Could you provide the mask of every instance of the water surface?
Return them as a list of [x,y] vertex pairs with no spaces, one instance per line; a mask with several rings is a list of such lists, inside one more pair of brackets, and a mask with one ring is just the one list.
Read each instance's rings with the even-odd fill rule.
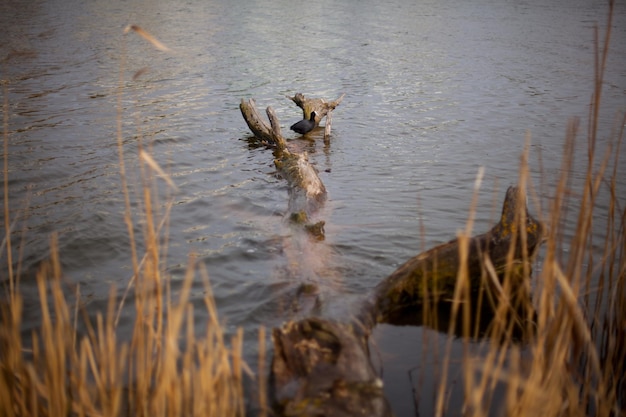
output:
[[[496,221],[506,187],[517,182],[519,160],[527,134],[531,135],[531,174],[544,210],[558,178],[567,120],[578,115],[583,134],[593,85],[594,24],[604,25],[606,10],[604,1],[425,1],[262,2],[213,0],[108,2],[42,0],[30,2],[3,2],[0,8],[2,79],[8,93],[10,215],[24,293],[31,296],[25,310],[25,331],[38,323],[33,276],[39,264],[49,256],[49,236],[57,233],[64,274],[69,282],[79,283],[90,313],[103,308],[112,283],[122,293],[132,273],[116,138],[119,74],[123,70],[121,105],[125,158],[132,191],[140,186],[137,158],[139,138],[176,183],[178,191],[172,194],[159,180],[160,202],[172,198],[167,262],[174,290],[180,285],[189,253],[195,253],[209,271],[220,313],[230,333],[240,325],[246,330],[246,358],[253,364],[258,325],[275,326],[299,313],[288,302],[297,283],[313,279],[325,288],[323,315],[339,315],[408,258],[431,246],[451,239],[465,224],[477,170],[486,167],[475,230],[485,232]],[[330,196],[321,214],[327,224],[325,241],[310,248],[307,264],[294,268],[292,231],[284,224],[288,187],[275,172],[271,149],[249,146],[249,133],[238,109],[240,99],[254,97],[260,108],[273,105],[292,144],[308,151]],[[426,387],[415,405],[409,371],[416,368],[424,345],[436,352],[431,328],[380,326],[373,337],[383,349],[386,392],[398,416],[431,414],[432,404]],[[617,5],[604,90],[599,149],[609,141],[616,113],[626,107],[626,9]],[[298,92],[331,100],[347,94],[334,114],[331,144],[324,145],[321,131],[312,132],[313,141],[303,141],[287,129],[302,113],[285,96]],[[138,23],[173,50],[172,54],[157,51],[137,35],[122,35],[125,25]],[[133,310],[127,309],[120,332],[127,337]],[[576,154],[581,167],[587,152],[581,137]],[[194,302],[201,306],[203,285],[194,285]],[[437,361],[429,357],[423,369],[437,369]],[[578,183],[585,173],[575,169],[572,176]],[[619,195],[626,194],[626,183],[618,184]],[[2,270],[6,270],[6,253],[2,253]],[[132,206],[137,220],[142,207]],[[147,69],[135,81],[132,74]]]

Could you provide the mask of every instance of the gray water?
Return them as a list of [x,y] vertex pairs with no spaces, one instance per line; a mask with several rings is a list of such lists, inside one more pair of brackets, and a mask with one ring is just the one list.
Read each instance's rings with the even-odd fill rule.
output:
[[[124,68],[122,103],[124,150],[131,188],[138,188],[137,143],[140,137],[179,188],[171,193],[159,179],[160,202],[172,198],[167,265],[174,291],[180,286],[189,253],[194,253],[208,269],[220,315],[231,333],[240,325],[246,330],[246,358],[254,364],[258,325],[275,326],[299,313],[288,306],[296,284],[311,279],[326,288],[323,313],[332,317],[349,312],[350,305],[406,260],[426,248],[451,239],[465,224],[478,168],[485,167],[475,228],[478,234],[495,224],[506,187],[515,183],[526,135],[533,137],[530,152],[531,175],[544,212],[558,178],[567,121],[576,115],[582,119],[574,183],[584,176],[586,120],[593,86],[594,24],[605,25],[606,1],[376,1],[258,2],[250,0],[118,1],[37,0],[30,2],[5,1],[0,4],[0,75],[8,93],[9,189],[13,242],[26,297],[25,332],[39,323],[33,276],[39,264],[49,256],[49,235],[57,233],[63,270],[68,282],[79,283],[89,313],[104,309],[111,284],[122,294],[132,274],[115,131],[120,67]],[[295,254],[303,264],[294,266],[291,233],[283,218],[287,205],[287,185],[274,171],[272,150],[248,145],[249,132],[237,106],[242,98],[255,98],[260,109],[273,106],[292,145],[307,151],[330,195],[320,215],[326,222],[326,240],[312,246],[311,254]],[[414,404],[408,371],[420,366],[427,328],[380,326],[373,335],[382,349],[386,392],[397,415],[427,415],[432,406],[427,380],[418,407]],[[604,89],[598,149],[605,149],[617,114],[626,107],[626,7],[617,4]],[[345,99],[334,113],[331,141],[325,146],[320,128],[303,141],[287,127],[302,117],[301,110],[284,97],[298,92],[331,100],[345,93]],[[122,35],[125,25],[137,23],[173,50],[161,53],[135,34]],[[133,321],[133,307],[123,312],[120,333],[127,336]],[[201,307],[204,290],[200,281],[194,287],[193,300]],[[626,195],[626,181],[618,184],[619,195]],[[1,256],[2,272],[7,270],[6,251]],[[134,81],[133,74],[142,69],[148,70]],[[202,322],[204,311],[199,308],[197,322]],[[134,206],[137,221],[141,207]],[[530,205],[535,216],[540,208]]]

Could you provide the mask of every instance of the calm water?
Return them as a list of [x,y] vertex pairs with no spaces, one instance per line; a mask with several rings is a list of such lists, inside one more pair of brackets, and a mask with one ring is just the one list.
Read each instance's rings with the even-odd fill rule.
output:
[[[0,77],[8,90],[10,212],[19,253],[23,290],[29,299],[25,313],[25,332],[38,323],[33,276],[39,263],[48,257],[49,235],[56,231],[67,281],[79,283],[90,313],[103,308],[111,284],[123,291],[132,275],[119,172],[116,139],[117,90],[121,56],[125,58],[123,105],[125,149],[131,184],[137,187],[137,137],[141,137],[180,189],[173,197],[169,236],[168,269],[176,291],[191,251],[207,266],[220,312],[230,333],[242,325],[246,331],[248,361],[254,363],[258,325],[275,326],[299,313],[289,303],[295,287],[301,281],[321,282],[324,302],[321,314],[337,316],[408,258],[426,248],[454,237],[466,220],[477,168],[486,167],[475,229],[482,233],[495,222],[506,187],[516,182],[518,163],[527,131],[532,135],[531,174],[546,207],[558,176],[566,124],[573,115],[586,120],[593,81],[593,26],[605,23],[606,1],[376,1],[258,2],[250,0],[126,1],[37,0],[30,2],[3,1],[0,5]],[[330,194],[321,216],[326,220],[326,241],[301,249],[283,220],[288,198],[285,181],[276,176],[271,149],[250,147],[246,140],[250,135],[238,109],[240,100],[253,97],[261,108],[273,106],[294,146],[307,150]],[[430,414],[434,381],[423,380],[417,407],[413,401],[411,371],[431,375],[438,361],[424,358],[421,349],[441,350],[446,336],[420,327],[379,326],[374,337],[382,353],[386,391],[398,416]],[[626,109],[626,6],[618,3],[604,91],[600,150],[610,134],[617,112]],[[299,92],[328,99],[347,94],[334,114],[332,140],[326,147],[319,131],[312,133],[316,141],[300,141],[287,127],[301,117],[299,109],[284,97]],[[134,34],[127,35],[124,53],[123,28],[130,23],[141,25],[172,49],[174,53],[160,53]],[[124,313],[120,333],[127,336],[133,319],[131,308]],[[194,288],[194,299],[200,307],[204,291],[200,282]],[[577,155],[582,165],[586,148],[581,139]],[[131,75],[144,67],[148,70],[134,82]],[[618,185],[620,195],[626,195],[626,180]],[[8,261],[3,252],[0,262],[4,272]],[[575,181],[585,173],[573,171]]]

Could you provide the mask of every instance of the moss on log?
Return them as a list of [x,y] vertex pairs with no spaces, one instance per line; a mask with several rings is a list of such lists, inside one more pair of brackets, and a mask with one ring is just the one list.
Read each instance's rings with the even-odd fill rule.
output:
[[[452,299],[460,270],[459,240],[455,239],[447,243],[435,247],[408,260],[376,287],[360,313],[359,318],[367,326],[372,326],[376,323],[386,322],[403,309],[422,304],[425,301]],[[499,223],[486,233],[469,239],[469,253],[467,266],[470,288],[474,293],[484,284],[481,277],[485,276],[485,260],[489,260],[501,280],[504,276],[508,265],[510,275],[520,277],[524,275],[510,269],[528,267],[543,239],[543,226],[527,212],[525,196],[517,187],[509,187],[506,194]],[[510,255],[512,263],[506,262]]]

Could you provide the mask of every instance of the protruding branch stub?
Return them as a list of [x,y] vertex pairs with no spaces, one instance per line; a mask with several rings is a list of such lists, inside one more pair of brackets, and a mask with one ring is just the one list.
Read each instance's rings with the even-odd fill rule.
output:
[[282,135],[279,121],[273,109],[269,105],[266,110],[266,113],[270,122],[269,124],[265,121],[263,119],[256,107],[256,102],[252,98],[246,101],[242,98],[240,105],[240,109],[243,117],[253,134],[262,141],[275,146],[281,151],[286,151],[286,142]]

